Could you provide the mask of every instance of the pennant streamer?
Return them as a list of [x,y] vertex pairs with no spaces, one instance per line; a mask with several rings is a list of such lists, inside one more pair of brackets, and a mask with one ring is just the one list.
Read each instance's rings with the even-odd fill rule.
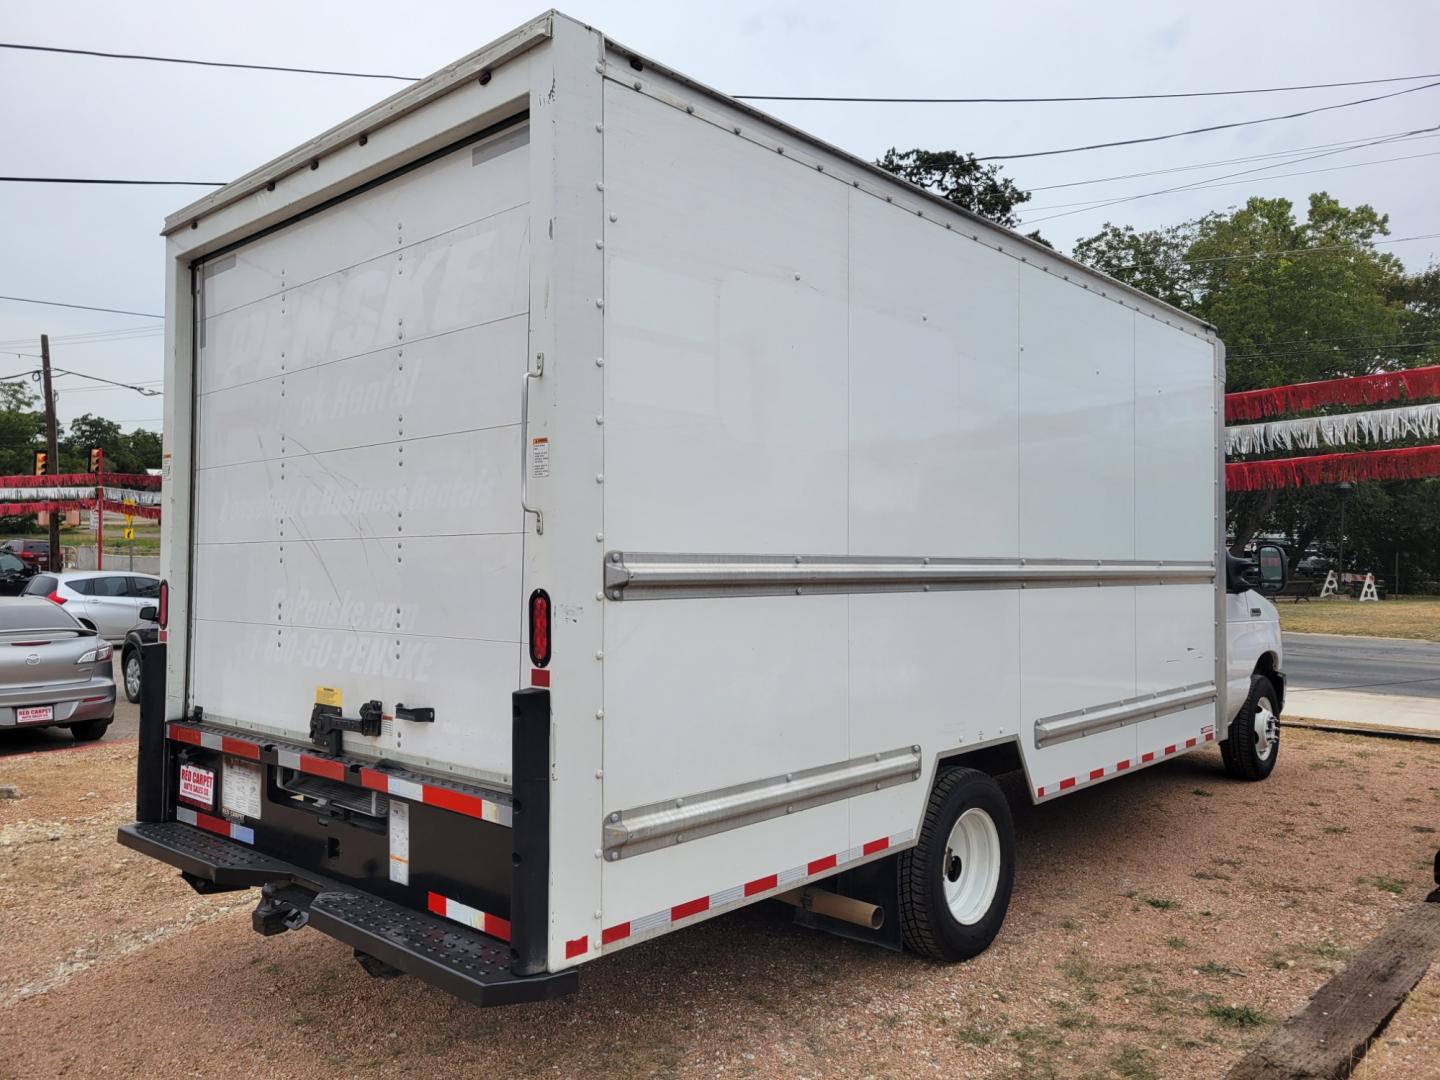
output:
[[1372,480],[1396,480],[1440,476],[1440,446],[1418,447],[1232,463],[1225,465],[1227,491],[1235,492]]
[[119,473],[106,472],[101,474],[89,473],[18,475],[0,476],[0,488],[17,488],[50,486],[87,488],[94,494],[98,479],[102,476],[107,488],[130,488],[158,492],[162,489],[162,477],[147,474]]
[[1273,415],[1309,411],[1325,405],[1347,405],[1376,404],[1405,397],[1413,400],[1440,396],[1440,365],[1365,376],[1335,379],[1227,394],[1225,400],[1225,421],[1256,420]]
[[[39,500],[22,502],[0,503],[0,516],[18,516],[46,512],[91,511],[96,507],[93,495],[86,500],[67,499]],[[160,520],[162,508],[158,505],[126,507],[123,503],[106,498],[105,511],[119,514],[128,513],[136,517],[153,520]]]
[[1250,455],[1279,450],[1316,449],[1322,442],[1336,447],[1363,441],[1389,441],[1409,437],[1434,437],[1440,434],[1440,402],[1421,405],[1231,427],[1225,429],[1227,455]]

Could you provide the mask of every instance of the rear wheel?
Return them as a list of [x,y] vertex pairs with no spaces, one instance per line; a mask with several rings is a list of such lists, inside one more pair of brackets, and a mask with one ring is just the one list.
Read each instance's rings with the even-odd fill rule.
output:
[[1221,744],[1222,758],[1229,774],[1240,779],[1255,781],[1266,779],[1275,767],[1279,750],[1279,713],[1274,687],[1265,676],[1256,676],[1252,681],[1250,695],[1230,726],[1228,737]]
[[112,718],[99,718],[78,723],[70,726],[70,730],[73,737],[77,742],[89,742],[98,740],[103,737],[111,722]]
[[990,946],[1003,922],[1012,890],[1014,866],[1014,833],[1008,804],[996,781],[990,775],[962,767],[943,771],[934,785],[917,845],[899,856],[901,925],[906,946],[915,952],[930,959],[953,961],[971,958]]
[[140,699],[141,685],[141,661],[138,650],[133,648],[125,651],[122,658],[122,671],[124,687],[127,699],[132,703],[138,703]]

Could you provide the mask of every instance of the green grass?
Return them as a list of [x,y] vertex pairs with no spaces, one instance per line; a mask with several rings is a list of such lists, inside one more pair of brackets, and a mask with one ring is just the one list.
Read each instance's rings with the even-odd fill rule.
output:
[[1125,1080],[1154,1080],[1159,1075],[1151,1065],[1144,1050],[1133,1046],[1125,1046],[1110,1058],[1107,1064],[1114,1073]]
[[1402,894],[1408,885],[1406,881],[1381,875],[1366,877],[1360,877],[1356,879],[1356,884],[1369,884],[1378,889],[1397,896]]
[[1263,1014],[1249,1006],[1211,1004],[1207,1009],[1207,1016],[1229,1026],[1241,1029],[1256,1027],[1265,1024],[1265,1018]]
[[1179,901],[1174,899],[1164,898],[1146,897],[1145,903],[1158,910],[1169,910],[1179,906]]

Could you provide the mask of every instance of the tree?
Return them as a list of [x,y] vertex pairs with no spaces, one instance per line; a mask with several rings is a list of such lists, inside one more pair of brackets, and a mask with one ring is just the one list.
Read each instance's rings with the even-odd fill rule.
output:
[[34,467],[34,452],[44,448],[44,415],[35,411],[37,399],[26,385],[12,381],[0,383],[0,475],[30,474]]
[[[945,199],[1007,228],[1017,228],[1021,222],[1014,212],[1016,207],[1030,199],[1031,195],[1002,174],[1000,166],[994,164],[982,165],[973,155],[952,151],[930,151],[917,148],[902,152],[892,147],[875,163],[907,181],[941,196]],[[1036,231],[1029,237],[1051,247]]]
[[117,422],[86,413],[72,421],[67,432],[60,440],[61,471],[88,472],[90,449],[99,448],[104,450],[105,471],[133,473],[161,466],[161,438],[159,434],[142,429],[126,434]]

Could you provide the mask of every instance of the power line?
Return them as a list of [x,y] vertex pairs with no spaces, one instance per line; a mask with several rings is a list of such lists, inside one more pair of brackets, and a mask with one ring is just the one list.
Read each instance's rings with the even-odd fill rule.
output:
[[348,71],[233,62],[225,62],[140,54],[119,53],[69,48],[11,43],[0,43],[0,48],[93,57],[203,66],[209,67],[310,74],[332,76],[418,82],[419,77]]
[[1026,223],[1033,224],[1091,210],[1100,209],[1131,201],[1167,194],[1210,189],[1297,176],[1305,176],[1389,163],[1439,156],[1439,151],[1313,169],[1281,173],[1244,180],[1222,180],[1199,182],[1156,191],[1141,193],[1101,202],[1079,202],[1030,208],[1035,210],[1080,207],[1065,214],[1055,214],[1037,218],[1027,218]]
[[160,391],[144,386],[121,382],[57,367],[52,369],[56,373],[62,375],[68,375],[103,383],[115,387],[132,390],[146,396],[162,396]]
[[0,295],[0,301],[9,301],[67,308],[128,315],[158,319],[164,319],[163,315],[135,311],[131,310],[102,307],[11,296]]
[[[730,96],[740,100],[758,100],[874,103],[907,103],[1009,104],[1173,99],[1260,94],[1371,85],[1440,78],[1440,73],[1422,74],[1308,84],[1251,88],[1151,93],[1025,97],[915,97],[738,94]],[[178,64],[223,68],[416,82],[420,77],[381,73],[209,60],[0,42],[0,48],[80,56]]]
[[[1183,264],[1191,266],[1248,259],[1259,259],[1272,257],[1345,251],[1355,253],[1362,250],[1353,245],[1332,245],[1271,251],[1249,252],[1195,259],[1183,257],[1165,260],[1156,260],[1102,268],[1103,272],[1114,275],[1120,272],[1164,266],[1174,266]],[[1369,241],[1371,245],[1391,244],[1440,238],[1440,232],[1404,237],[1380,239]]]
[[1408,76],[1272,87],[1198,91],[1073,96],[1019,97],[893,97],[786,95],[729,95],[739,100],[854,103],[955,104],[1005,104],[1091,102],[1193,98],[1271,93],[1382,84],[1440,77],[1438,73]]
[[1398,132],[1380,136],[1368,136],[1358,140],[1353,139],[1244,156],[1116,175],[1027,188],[1031,193],[1174,173],[1275,158],[1305,153],[1309,151],[1336,148],[1357,148],[1363,145],[1370,145],[1371,139],[1389,142],[1419,141],[1440,136],[1428,134],[1415,134],[1411,132]]
[[155,186],[199,186],[220,187],[227,182],[207,182],[180,180],[116,179],[63,177],[6,176],[0,176],[0,182],[48,184]]
[[1391,93],[1257,119],[1212,125],[1159,135],[1047,150],[1012,154],[982,156],[975,159],[980,162],[1024,159],[1164,141],[1180,137],[1292,119],[1388,99],[1440,86],[1440,82],[1433,82],[1417,87],[1413,87]]
[[[1170,188],[1120,197],[1084,206],[1080,209],[1033,219],[1029,223],[1035,223],[1146,198],[1171,193],[1225,185],[1216,182],[1230,181],[1232,177],[1244,176],[1287,165],[1294,164],[1393,141],[1393,137],[1383,137],[1368,143],[1324,151],[1314,154],[1211,177]],[[1440,124],[1429,128],[1417,129],[1406,134],[1418,134],[1440,131]],[[1306,175],[1313,172],[1332,171],[1327,169],[1322,169],[1280,175]],[[1350,165],[1335,168],[1347,168],[1356,166]],[[1381,162],[1372,162],[1359,164],[1377,164]],[[1413,155],[1419,157],[1431,155]]]

